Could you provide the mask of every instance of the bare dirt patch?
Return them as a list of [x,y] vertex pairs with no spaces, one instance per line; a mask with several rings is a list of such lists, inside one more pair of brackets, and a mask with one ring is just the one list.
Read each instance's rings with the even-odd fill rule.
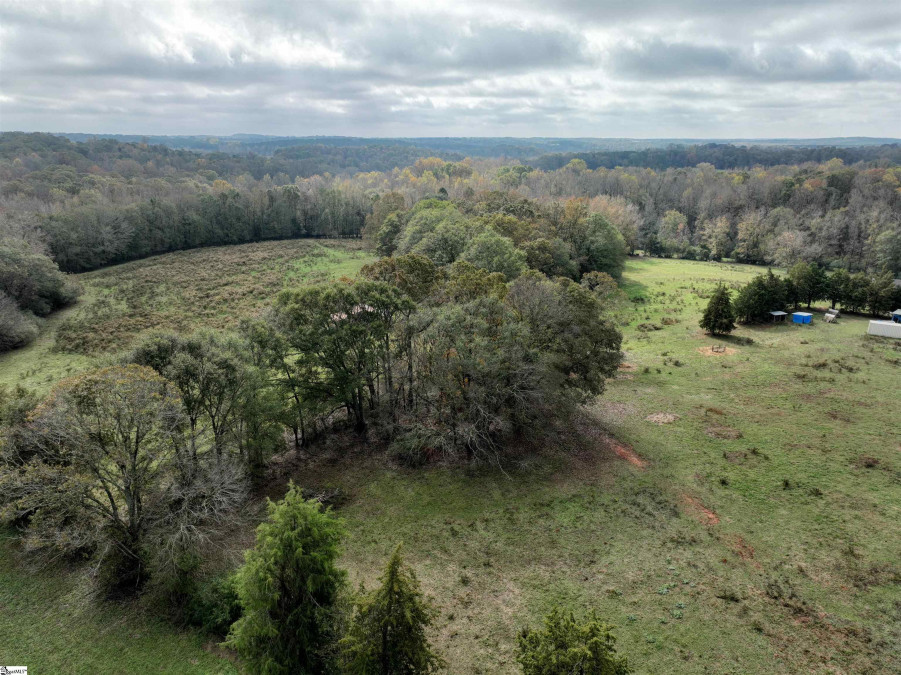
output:
[[618,456],[640,469],[646,469],[648,465],[648,461],[642,458],[628,445],[611,438],[608,441],[608,447]]
[[635,407],[631,404],[600,399],[591,409],[598,417],[606,421],[615,422],[621,422],[636,413]]
[[710,526],[717,525],[720,521],[719,516],[713,511],[707,508],[696,498],[687,494],[683,494],[682,499],[683,505],[687,513],[703,524]]
[[644,420],[650,422],[660,425],[669,424],[679,420],[681,416],[671,413],[667,413],[662,412],[649,415]]
[[730,440],[734,440],[742,438],[742,432],[739,430],[731,427],[715,425],[713,426],[708,426],[705,430],[706,435],[712,438]]
[[636,368],[636,364],[624,362],[619,364],[618,370],[623,371],[634,371]]
[[716,356],[731,355],[736,353],[739,351],[734,348],[723,346],[709,346],[698,348],[698,352],[706,356]]
[[762,566],[754,558],[754,548],[747,543],[741,535],[735,537],[732,547],[732,549],[735,554],[743,560],[750,562],[755,567],[762,570]]

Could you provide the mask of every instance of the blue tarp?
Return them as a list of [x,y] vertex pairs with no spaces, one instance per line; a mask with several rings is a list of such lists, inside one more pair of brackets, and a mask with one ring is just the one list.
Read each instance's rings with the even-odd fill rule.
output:
[[792,319],[794,323],[805,324],[810,324],[812,320],[812,314],[803,312],[796,312],[792,314]]

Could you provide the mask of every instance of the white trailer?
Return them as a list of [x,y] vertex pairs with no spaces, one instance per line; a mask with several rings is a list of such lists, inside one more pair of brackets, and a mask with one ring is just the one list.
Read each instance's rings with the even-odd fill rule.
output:
[[870,335],[875,335],[879,336],[897,338],[901,339],[901,323],[896,323],[892,321],[878,320],[870,320],[867,333]]

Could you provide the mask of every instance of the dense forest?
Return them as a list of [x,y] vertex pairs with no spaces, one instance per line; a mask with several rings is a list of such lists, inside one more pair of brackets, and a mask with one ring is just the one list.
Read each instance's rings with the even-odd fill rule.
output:
[[[789,268],[800,262],[867,274],[901,275],[901,169],[897,162],[898,147],[778,149],[709,146],[641,151],[634,156],[666,165],[705,159],[723,164],[755,162],[753,168],[718,169],[711,163],[661,169],[627,166],[592,168],[584,159],[574,158],[558,169],[545,170],[521,163],[453,157],[419,157],[404,168],[339,175],[309,173],[323,164],[379,161],[383,167],[416,156],[415,147],[390,145],[331,147],[309,145],[279,150],[272,156],[202,153],[105,139],[79,143],[48,134],[7,133],[0,136],[0,269],[5,283],[0,306],[5,326],[4,349],[27,342],[37,332],[33,320],[73,300],[76,290],[56,271],[79,272],[160,253],[196,247],[298,237],[364,237],[383,253],[423,253],[441,265],[467,259],[473,246],[511,248],[514,264],[573,279],[592,269],[617,274],[598,260],[607,257],[613,231],[629,253],[708,260],[727,259]],[[755,161],[763,157],[804,161],[767,167]]]

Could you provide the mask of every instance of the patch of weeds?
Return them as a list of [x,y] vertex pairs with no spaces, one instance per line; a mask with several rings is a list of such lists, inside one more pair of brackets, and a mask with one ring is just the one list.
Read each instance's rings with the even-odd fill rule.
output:
[[870,469],[878,467],[880,463],[879,459],[871,456],[863,455],[857,459],[856,466],[859,468],[866,468]]
[[728,602],[733,603],[741,603],[743,598],[734,590],[732,589],[724,589],[715,593],[715,597]]

